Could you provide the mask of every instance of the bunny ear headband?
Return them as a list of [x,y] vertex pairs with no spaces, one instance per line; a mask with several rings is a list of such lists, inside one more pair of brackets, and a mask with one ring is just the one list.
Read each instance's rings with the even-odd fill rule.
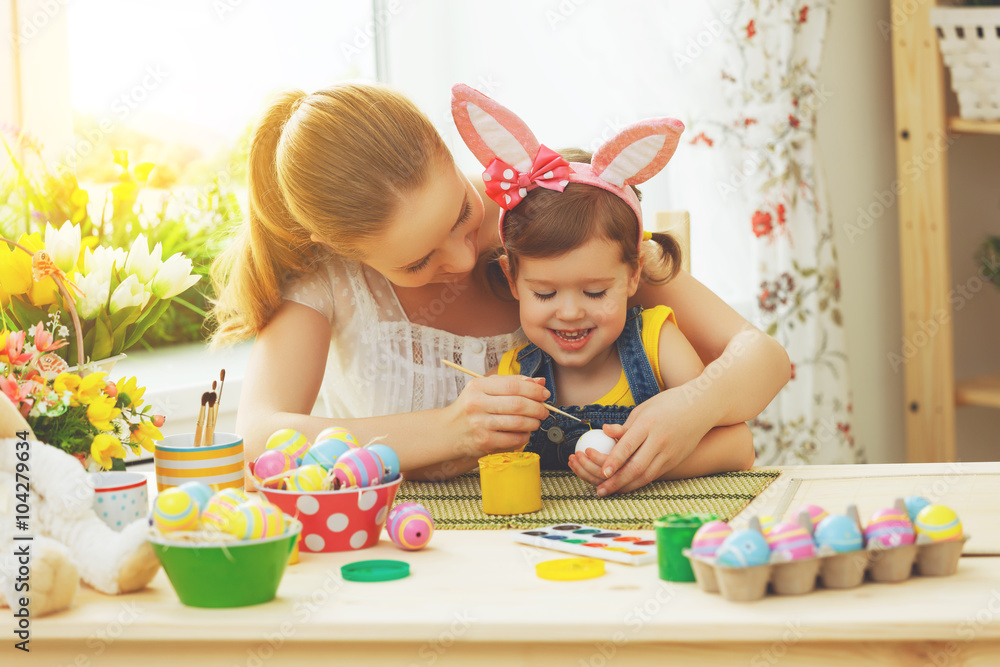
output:
[[487,193],[502,209],[499,225],[501,242],[503,242],[503,214],[516,206],[530,190],[540,187],[562,192],[569,183],[584,183],[612,192],[628,204],[638,219],[639,244],[643,239],[642,215],[638,199],[630,185],[644,182],[659,172],[672,157],[684,127],[679,120],[668,118],[647,119],[628,126],[600,146],[594,154],[591,164],[569,163],[554,151],[540,144],[526,124],[512,112],[488,97],[464,84],[456,84],[452,90],[452,114],[463,140],[485,168],[483,176]]

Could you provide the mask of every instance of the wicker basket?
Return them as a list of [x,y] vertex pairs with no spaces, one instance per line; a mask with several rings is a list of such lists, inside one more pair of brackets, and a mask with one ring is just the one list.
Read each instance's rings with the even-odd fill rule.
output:
[[995,121],[1000,120],[1000,7],[938,7],[931,9],[930,19],[937,32],[940,49],[945,63],[950,68],[952,87],[958,98],[961,117],[965,119]]

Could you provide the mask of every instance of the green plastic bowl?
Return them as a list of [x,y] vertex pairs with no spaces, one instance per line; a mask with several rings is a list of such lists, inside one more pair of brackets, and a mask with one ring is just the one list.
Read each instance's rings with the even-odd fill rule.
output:
[[223,608],[247,606],[268,602],[274,598],[294,546],[302,527],[300,521],[289,519],[289,529],[282,535],[270,538],[229,542],[203,543],[178,542],[150,536],[149,541],[181,602],[187,606],[207,608]]

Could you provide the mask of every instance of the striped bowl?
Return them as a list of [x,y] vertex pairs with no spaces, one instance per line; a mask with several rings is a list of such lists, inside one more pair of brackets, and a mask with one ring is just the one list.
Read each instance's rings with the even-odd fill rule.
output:
[[244,445],[242,436],[230,433],[215,432],[212,446],[193,447],[194,433],[169,435],[155,445],[154,457],[158,491],[163,491],[189,481],[199,481],[217,490],[228,488],[244,488]]

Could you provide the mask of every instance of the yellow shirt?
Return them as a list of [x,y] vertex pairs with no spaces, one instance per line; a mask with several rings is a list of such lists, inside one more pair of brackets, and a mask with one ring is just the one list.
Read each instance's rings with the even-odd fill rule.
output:
[[[665,388],[660,370],[658,351],[660,332],[664,323],[668,319],[676,325],[676,320],[672,308],[661,305],[642,311],[642,329],[641,333],[642,343],[661,391]],[[594,403],[598,405],[613,405],[625,407],[635,406],[635,402],[630,390],[624,370],[622,370],[618,382],[607,394]],[[505,352],[498,365],[498,374],[515,375],[520,374],[520,367],[517,356],[527,345]]]

